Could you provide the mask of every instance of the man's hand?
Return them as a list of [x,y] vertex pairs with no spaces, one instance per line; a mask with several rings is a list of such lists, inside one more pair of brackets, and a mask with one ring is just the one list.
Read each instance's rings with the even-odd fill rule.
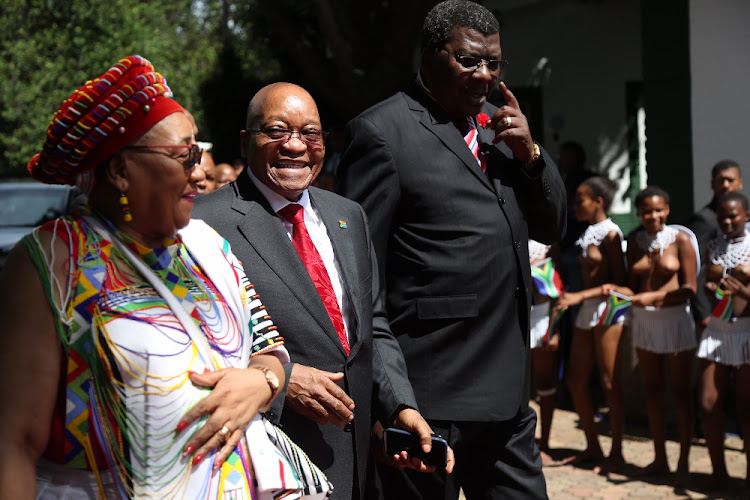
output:
[[334,373],[295,363],[291,373],[285,399],[285,405],[302,415],[322,425],[327,424],[333,424],[342,428],[354,419],[353,410],[355,406],[354,401],[335,383],[343,379],[344,374],[340,372]]
[[529,129],[528,122],[512,92],[507,88],[503,81],[499,83],[499,89],[507,104],[499,108],[494,114],[487,126],[495,131],[495,136],[493,140],[493,145],[503,140],[511,150],[515,159],[524,164],[528,163],[534,155],[534,143]]
[[[405,408],[399,412],[394,420],[394,426],[411,433],[419,435],[423,452],[428,453],[432,447],[431,443],[432,431],[429,425],[418,411],[411,408]],[[383,428],[377,421],[373,431],[373,449],[382,450],[375,455],[388,465],[402,469],[407,467],[421,472],[433,472],[436,467],[424,464],[419,458],[409,456],[407,452],[403,451],[398,455],[386,456],[383,450]],[[447,474],[451,474],[455,464],[454,454],[452,448],[447,447],[447,460],[445,470]]]

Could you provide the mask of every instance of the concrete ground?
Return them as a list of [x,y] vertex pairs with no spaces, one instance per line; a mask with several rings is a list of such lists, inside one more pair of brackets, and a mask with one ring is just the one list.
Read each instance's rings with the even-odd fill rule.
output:
[[[633,477],[637,472],[653,461],[653,446],[646,427],[628,424],[623,444],[623,453],[627,462],[626,466],[617,473],[601,476],[592,471],[594,464],[579,466],[554,464],[544,467],[548,495],[551,500],[576,500],[580,499],[605,500],[642,499],[646,500],[673,499],[750,500],[750,491],[745,487],[746,459],[742,440],[735,436],[727,438],[725,442],[725,455],[730,479],[724,488],[709,491],[708,485],[712,469],[704,440],[694,437],[690,457],[691,482],[687,488],[676,488],[671,485],[671,476]],[[578,426],[578,415],[571,411],[556,410],[550,440],[553,457],[557,462],[585,450],[585,438],[583,432]],[[675,442],[676,436],[668,435],[667,450],[670,468],[675,469],[679,453],[679,444]],[[606,455],[611,445],[611,439],[606,433],[606,424],[602,421],[600,442]],[[532,402],[532,407],[538,411],[538,406]],[[466,500],[462,493],[460,500]]]
[[[647,427],[634,425],[628,422],[623,447],[623,453],[628,464],[617,473],[601,476],[592,471],[593,466],[551,465],[544,468],[549,498],[553,500],[584,499],[729,499],[750,499],[750,491],[745,487],[746,461],[742,440],[738,437],[728,437],[725,442],[725,455],[730,479],[722,489],[709,491],[708,486],[712,469],[704,439],[694,438],[690,455],[691,482],[687,488],[677,489],[670,485],[671,476],[634,477],[635,473],[653,461],[653,445]],[[550,440],[553,458],[558,461],[584,450],[585,440],[583,432],[578,426],[578,415],[571,411],[557,410],[553,421]],[[668,432],[667,451],[670,468],[675,469],[679,453],[679,443],[675,442],[676,434],[675,430]],[[611,445],[606,423],[602,422],[600,442],[606,455]]]

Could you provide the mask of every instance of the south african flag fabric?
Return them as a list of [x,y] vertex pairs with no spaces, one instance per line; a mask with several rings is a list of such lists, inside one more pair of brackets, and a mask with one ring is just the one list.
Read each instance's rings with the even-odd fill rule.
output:
[[564,287],[560,275],[555,268],[551,258],[547,258],[537,264],[531,266],[531,274],[536,287],[540,294],[552,298],[558,298],[564,291]]
[[609,326],[617,324],[620,317],[627,313],[632,304],[630,298],[624,295],[615,292],[611,292],[607,300],[606,307],[601,316],[598,325],[603,326]]
[[733,295],[729,294],[721,287],[717,287],[715,294],[715,296],[718,300],[718,302],[711,313],[711,316],[715,317],[725,322],[730,322],[734,320],[733,307]]
[[554,315],[550,318],[547,331],[542,339],[543,344],[547,344],[549,342],[550,338],[555,332],[562,317],[566,310],[562,308],[556,310]]

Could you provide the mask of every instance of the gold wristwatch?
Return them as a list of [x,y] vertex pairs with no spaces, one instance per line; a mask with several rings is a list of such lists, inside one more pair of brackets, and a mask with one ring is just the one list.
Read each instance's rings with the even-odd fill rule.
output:
[[267,367],[265,366],[254,365],[250,367],[259,370],[263,372],[265,376],[267,382],[272,391],[271,397],[269,398],[268,403],[272,401],[276,394],[280,386],[279,380],[276,374]]
[[537,143],[534,140],[533,145],[533,153],[530,159],[524,164],[524,168],[529,169],[533,167],[539,159],[541,155],[540,149]]

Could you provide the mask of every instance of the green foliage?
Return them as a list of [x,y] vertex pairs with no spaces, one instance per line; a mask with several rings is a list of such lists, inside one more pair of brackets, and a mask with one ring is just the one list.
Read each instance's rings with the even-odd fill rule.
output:
[[311,92],[319,106],[324,124],[343,124],[365,108],[401,89],[409,82],[418,65],[419,36],[425,15],[437,0],[317,0],[313,2],[301,2],[297,0],[275,0],[271,2],[258,1],[258,10],[263,23],[257,26],[272,42],[271,49],[281,62],[284,79],[301,85]]
[[342,125],[357,113],[406,85],[415,69],[419,32],[424,15],[436,0],[313,0],[169,0],[3,0],[0,22],[0,146],[0,176],[26,176],[26,163],[41,147],[49,121],[64,99],[88,80],[106,72],[117,60],[134,53],[148,58],[167,79],[176,99],[194,114],[200,130],[199,139],[214,143],[213,156],[217,162],[230,162],[239,155],[238,136],[250,97],[265,84],[281,80],[297,83],[308,89],[316,100],[325,126]]
[[[99,75],[124,56],[138,54],[150,60],[159,72],[163,73],[180,103],[200,117],[199,89],[203,76],[216,60],[219,48],[218,38],[208,11],[202,12],[208,16],[200,19],[190,0],[178,0],[167,3],[153,0],[135,2],[127,0],[5,0],[4,14],[0,19],[0,97],[0,174],[5,175],[25,175],[25,164],[40,148],[50,119],[63,100],[89,79]],[[209,7],[209,2],[201,2],[202,6]]]

